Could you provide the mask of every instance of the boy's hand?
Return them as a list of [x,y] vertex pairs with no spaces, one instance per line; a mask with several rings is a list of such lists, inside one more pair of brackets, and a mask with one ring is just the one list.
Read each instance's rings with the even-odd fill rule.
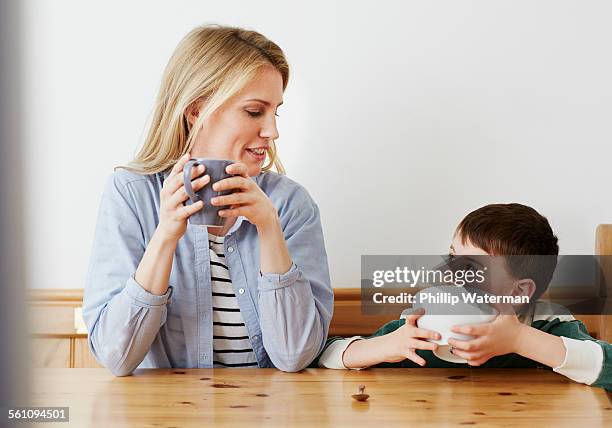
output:
[[454,326],[452,332],[474,336],[478,336],[474,339],[466,341],[451,338],[447,341],[453,348],[451,352],[459,357],[466,359],[468,364],[472,366],[478,366],[483,364],[491,358],[500,355],[504,355],[517,352],[518,343],[520,334],[524,326],[520,322],[514,313],[509,313],[507,308],[503,309],[493,322],[481,324]]
[[408,316],[404,325],[391,333],[384,336],[385,341],[382,345],[382,350],[385,362],[396,362],[408,359],[422,366],[426,364],[425,360],[415,353],[417,349],[436,351],[438,345],[421,339],[428,339],[437,340],[441,338],[439,333],[429,330],[420,328],[416,326],[416,321],[425,313],[424,309],[420,308]]

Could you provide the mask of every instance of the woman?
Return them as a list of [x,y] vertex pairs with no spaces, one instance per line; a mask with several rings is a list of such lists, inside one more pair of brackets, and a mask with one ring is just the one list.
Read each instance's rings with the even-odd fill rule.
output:
[[[83,313],[89,332],[89,345],[96,358],[118,376],[128,375],[137,367],[276,367],[285,371],[300,371],[315,358],[324,345],[332,313],[333,298],[318,208],[305,189],[285,176],[273,142],[278,136],[275,117],[290,75],[282,49],[258,33],[235,28],[206,26],[195,29],[180,42],[165,71],[151,127],[142,149],[131,163],[110,176],[102,200],[85,289]],[[226,171],[234,176],[214,184],[215,190],[233,189],[232,195],[212,199],[211,204],[231,206],[220,213],[227,220],[223,230],[188,225],[188,216],[205,207],[202,202],[186,206],[187,195],[183,186],[182,169],[190,157],[234,160]],[[203,165],[191,173],[194,191],[210,184]],[[279,173],[269,172],[273,165]]]

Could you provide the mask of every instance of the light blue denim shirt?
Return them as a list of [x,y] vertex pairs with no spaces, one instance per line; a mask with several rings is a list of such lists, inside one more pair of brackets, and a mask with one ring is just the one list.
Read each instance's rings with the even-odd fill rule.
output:
[[[89,334],[89,345],[94,357],[118,376],[127,375],[137,368],[208,368],[213,366],[212,302],[208,236],[206,227],[189,225],[185,234],[178,242],[169,279],[169,290],[163,295],[154,295],[143,289],[133,277],[159,221],[160,197],[164,174],[141,175],[124,170],[118,170],[110,176],[102,198],[84,292],[83,315]],[[258,233],[255,226],[240,216],[226,236],[224,243],[226,259],[235,293],[259,367],[276,367],[284,371],[297,371],[307,367],[324,347],[333,310],[333,294],[318,207],[304,188],[285,176],[269,172],[253,178],[277,208],[282,228],[293,263],[289,271],[281,275],[260,273]]]

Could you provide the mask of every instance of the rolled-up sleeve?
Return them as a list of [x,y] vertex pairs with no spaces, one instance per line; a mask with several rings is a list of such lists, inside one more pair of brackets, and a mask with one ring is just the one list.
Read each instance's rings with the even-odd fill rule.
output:
[[314,360],[325,345],[333,310],[333,294],[318,207],[305,190],[301,189],[299,197],[301,203],[281,216],[283,231],[293,263],[289,271],[283,274],[260,274],[258,284],[260,321],[264,346],[273,364],[282,371],[298,371],[306,367]]
[[147,291],[136,282],[134,275],[145,251],[144,234],[137,215],[137,211],[128,183],[123,183],[116,172],[108,180],[101,202],[85,286],[83,305],[83,317],[89,333],[89,346],[96,359],[118,377],[130,374],[144,359],[160,328],[166,321],[166,304],[172,292],[172,287],[163,295],[155,295]]

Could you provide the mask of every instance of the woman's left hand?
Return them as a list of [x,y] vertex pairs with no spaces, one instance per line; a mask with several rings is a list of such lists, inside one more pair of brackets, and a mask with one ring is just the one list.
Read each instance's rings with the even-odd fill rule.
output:
[[278,223],[278,214],[276,209],[269,198],[260,188],[248,175],[246,166],[242,163],[235,163],[230,165],[226,168],[226,172],[235,176],[215,182],[212,187],[214,191],[234,190],[234,193],[228,195],[215,197],[211,199],[212,206],[230,206],[230,208],[222,210],[218,213],[222,217],[229,218],[233,217],[244,216],[259,229],[265,228]]

